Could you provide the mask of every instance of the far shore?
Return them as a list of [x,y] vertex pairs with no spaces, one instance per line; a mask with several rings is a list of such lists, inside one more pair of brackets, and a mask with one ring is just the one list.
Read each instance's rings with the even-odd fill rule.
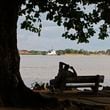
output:
[[[62,55],[40,55],[43,56],[110,56],[110,55],[104,54],[91,54],[87,55],[83,54],[64,54]],[[40,56],[37,54],[19,54],[22,55],[35,55],[38,56],[36,55]]]
[[110,55],[110,49],[104,50],[91,51],[80,49],[81,50],[70,49],[58,50],[54,50],[52,49],[47,51],[45,50],[46,51],[36,50],[19,50],[19,53],[22,55],[47,55],[51,56],[60,55],[58,56],[63,55],[70,55],[68,56],[73,55]]
[[110,56],[110,55],[104,54],[91,54],[87,55],[83,54],[66,54],[63,56]]

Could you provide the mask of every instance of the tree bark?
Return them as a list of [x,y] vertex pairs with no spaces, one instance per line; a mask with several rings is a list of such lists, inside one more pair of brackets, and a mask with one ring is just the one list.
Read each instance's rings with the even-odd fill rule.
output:
[[17,28],[18,12],[19,8],[18,7],[18,1],[16,0],[1,0],[0,3],[0,104],[4,106],[10,106],[25,107],[32,106],[30,107],[41,106],[50,105],[52,106],[56,104],[57,100],[53,98],[43,96],[38,93],[35,93],[31,90],[25,86],[20,74],[19,69],[20,62],[20,58],[17,47]]
[[18,13],[18,9],[17,0],[12,0],[10,1],[6,0],[2,0],[4,1],[0,1],[0,94],[4,101],[4,103],[13,91],[13,89],[17,88],[19,84],[23,85],[23,82],[20,75],[19,70],[19,65],[20,59],[17,47],[17,25]]
[[17,49],[17,45],[16,30],[16,25],[15,23],[17,22],[17,18],[15,14],[16,11],[15,11],[14,7],[9,6],[5,4],[5,2],[1,3],[0,4],[0,54],[1,52],[0,57],[0,79],[1,77],[0,84],[0,89],[3,90],[3,94],[4,92],[4,90],[8,90],[10,85],[11,86],[13,86],[9,82],[9,81],[13,76],[14,74],[15,76],[15,72],[16,68],[20,68],[18,67],[18,63],[16,64],[15,62],[19,62],[19,57]]

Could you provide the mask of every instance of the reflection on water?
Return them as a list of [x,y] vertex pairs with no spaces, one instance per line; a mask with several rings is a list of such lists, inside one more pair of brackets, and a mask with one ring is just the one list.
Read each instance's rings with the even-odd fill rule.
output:
[[110,85],[109,78],[110,80],[110,66],[109,68],[110,62],[110,56],[47,56],[29,55],[22,55],[21,58],[21,63],[20,65],[21,67],[20,71],[23,79],[25,83],[28,87],[31,87],[31,84],[36,81],[43,82],[47,82],[51,79],[55,77],[55,75],[57,75],[58,70],[59,62],[62,61],[71,65],[75,68],[79,76],[80,75],[98,75],[96,74],[104,75],[105,77],[104,81],[104,85]]

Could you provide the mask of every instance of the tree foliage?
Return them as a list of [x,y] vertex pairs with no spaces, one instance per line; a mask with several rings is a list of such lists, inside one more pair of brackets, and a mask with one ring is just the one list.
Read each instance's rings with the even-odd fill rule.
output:
[[[46,15],[46,19],[57,23],[58,26],[62,26],[63,25],[65,29],[65,31],[62,35],[62,36],[71,40],[77,40],[78,43],[89,42],[89,38],[91,38],[96,32],[96,30],[94,28],[94,24],[98,24],[101,20],[105,21],[101,25],[99,29],[99,39],[104,39],[109,36],[108,33],[108,29],[110,25],[110,14],[109,16],[110,8],[110,1],[108,0],[104,1],[106,0],[29,0],[23,1],[21,0],[22,7],[20,8],[19,15],[23,15],[25,16],[25,20],[22,22],[21,27],[23,29],[29,30],[33,32],[37,32],[39,36],[42,28],[41,13],[45,13]],[[95,8],[91,9],[88,7],[90,6],[93,5],[94,7]],[[89,8],[92,11],[88,12],[85,11]],[[38,23],[35,23],[36,22]]]

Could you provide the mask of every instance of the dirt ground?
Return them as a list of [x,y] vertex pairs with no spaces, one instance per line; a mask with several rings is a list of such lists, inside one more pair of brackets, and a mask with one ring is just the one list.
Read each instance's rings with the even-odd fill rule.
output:
[[[43,94],[58,98],[58,100],[64,102],[62,103],[66,103],[63,105],[67,105],[65,106],[67,110],[70,110],[74,108],[74,110],[110,110],[110,90],[105,90],[107,89],[99,91],[97,94],[94,94],[92,91],[88,90],[82,91],[75,89],[73,90],[68,90],[61,92],[57,91],[53,93],[47,90],[41,90],[40,93]],[[34,92],[38,92],[40,91],[36,91]],[[69,107],[66,106],[70,105],[69,106]]]
[[[57,91],[53,93],[53,92],[48,91],[50,90],[34,90],[34,92],[40,92],[40,94],[49,96],[56,97],[61,104],[62,104],[63,108],[64,109],[59,108],[55,109],[45,108],[45,110],[110,110],[110,90],[105,90],[107,89],[99,91],[97,94],[95,94],[91,91],[88,90],[82,91],[75,89],[73,90],[68,90],[61,92]],[[42,110],[44,109],[32,108],[9,108],[5,107],[7,108],[0,108],[0,110]]]

